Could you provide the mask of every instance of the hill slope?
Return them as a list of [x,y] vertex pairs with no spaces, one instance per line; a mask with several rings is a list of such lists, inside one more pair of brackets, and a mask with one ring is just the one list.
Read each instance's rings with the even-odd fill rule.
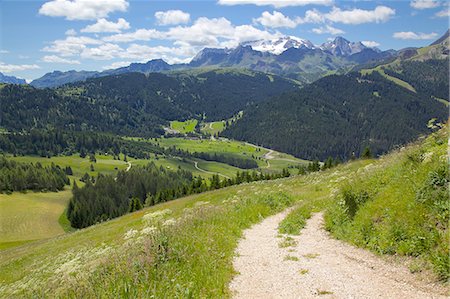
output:
[[[226,129],[222,135],[236,139],[245,140],[311,160],[316,158],[324,160],[329,156],[347,159],[354,153],[358,156],[367,145],[374,153],[379,154],[386,152],[395,146],[407,143],[428,130],[426,126],[429,119],[436,118],[443,122],[447,116],[447,110],[443,104],[432,99],[428,89],[424,89],[418,94],[402,87],[376,73],[366,76],[353,73],[346,75],[325,77],[295,92],[278,97],[247,110],[242,119]],[[447,81],[439,79],[443,86],[442,91],[448,88],[448,72]],[[440,73],[439,77],[446,77]]]
[[162,125],[168,125],[169,120],[177,120],[206,117],[212,121],[230,118],[250,104],[260,102],[285,91],[298,89],[298,85],[290,80],[255,72],[248,72],[208,70],[197,74],[174,74],[170,76],[157,73],[146,75],[139,73],[131,73],[92,79],[72,85],[65,86],[55,90],[45,89],[41,90],[28,86],[5,85],[0,91],[0,99],[2,103],[2,126],[11,130],[28,130],[32,128],[46,128],[51,127],[61,129],[103,131],[119,134],[154,136],[163,134]]
[[[332,206],[337,199],[329,195],[345,187],[345,183],[352,182],[361,174],[371,173],[374,169],[383,174],[395,173],[397,163],[418,163],[420,175],[414,176],[412,181],[401,179],[406,189],[427,184],[427,173],[435,167],[445,166],[445,159],[441,159],[441,153],[445,152],[446,144],[441,138],[428,139],[424,146],[419,146],[419,151],[434,152],[429,165],[425,160],[410,162],[410,149],[386,157],[379,161],[368,160],[351,162],[330,170],[281,180],[240,185],[168,202],[98,225],[50,240],[28,244],[1,252],[0,259],[0,297],[26,297],[32,295],[42,297],[93,297],[147,297],[153,295],[157,297],[230,297],[228,286],[233,274],[231,262],[239,239],[244,229],[266,217],[297,203],[300,208],[287,217],[283,227],[301,228],[303,220],[313,211],[319,211]],[[420,219],[422,224],[432,234],[441,229],[428,216]],[[412,230],[404,240],[414,243],[420,236],[421,231]],[[433,212],[433,205],[419,201],[414,204]],[[414,196],[409,192],[404,194],[404,200],[414,203]],[[396,192],[388,187],[383,191],[386,195],[395,196]],[[432,239],[442,246],[445,254],[445,239]],[[390,205],[389,210],[369,210],[373,213],[394,211]],[[406,213],[409,221],[416,221],[414,214]],[[448,222],[448,213],[443,213],[442,223]],[[342,236],[348,236],[345,229]],[[378,221],[373,216],[370,221]],[[428,247],[419,247],[426,251]]]

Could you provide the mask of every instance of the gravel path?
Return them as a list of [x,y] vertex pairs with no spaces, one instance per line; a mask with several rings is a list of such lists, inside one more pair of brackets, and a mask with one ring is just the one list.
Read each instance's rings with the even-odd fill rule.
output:
[[372,298],[415,298],[419,299],[430,298],[450,298],[439,294],[443,292],[443,288],[439,285],[426,284],[410,273],[406,267],[389,263],[365,250],[353,247],[343,242],[330,238],[328,234],[323,228],[323,215],[319,213],[314,215],[307,223],[300,236],[292,236],[298,245],[280,248],[279,243],[286,239],[278,235],[277,228],[280,221],[286,216],[289,210],[268,218],[245,231],[244,236],[237,248],[237,256],[233,263],[234,267],[239,274],[234,278],[230,285],[234,298]]

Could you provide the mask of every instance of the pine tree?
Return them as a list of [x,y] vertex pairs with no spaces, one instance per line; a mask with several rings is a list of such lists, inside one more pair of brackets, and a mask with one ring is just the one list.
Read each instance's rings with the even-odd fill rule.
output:
[[361,155],[361,158],[365,159],[369,159],[372,158],[372,153],[369,147],[370,146],[366,146]]

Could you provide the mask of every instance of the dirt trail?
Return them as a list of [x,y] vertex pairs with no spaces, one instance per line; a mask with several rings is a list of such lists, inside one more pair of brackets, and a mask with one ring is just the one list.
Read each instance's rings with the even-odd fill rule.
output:
[[[403,266],[391,264],[365,250],[354,247],[340,241],[330,238],[328,234],[323,228],[323,215],[319,213],[314,215],[307,223],[300,236],[292,237],[297,241],[297,245],[284,248],[279,248],[279,243],[285,239],[278,236],[277,228],[280,221],[287,215],[288,211],[284,212],[268,218],[244,232],[244,237],[238,245],[236,257],[233,264],[238,274],[231,283],[230,287],[235,298],[377,298],[421,298],[449,298],[439,293],[445,292],[439,285],[433,285],[420,281]],[[291,260],[285,260],[288,255]]]

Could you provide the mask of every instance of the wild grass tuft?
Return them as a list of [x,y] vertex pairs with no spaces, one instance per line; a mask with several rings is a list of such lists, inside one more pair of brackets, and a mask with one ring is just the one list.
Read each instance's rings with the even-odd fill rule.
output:
[[419,263],[413,266],[412,271],[419,272],[428,263],[442,280],[450,279],[449,236],[450,206],[449,201],[449,169],[447,159],[447,130],[440,130],[430,136],[419,144],[411,146],[382,159],[382,167],[369,168],[359,174],[359,178],[351,180],[341,187],[335,198],[334,203],[329,207],[325,217],[326,227],[335,237],[348,241],[358,246],[365,247],[378,253],[416,257],[426,263]]

